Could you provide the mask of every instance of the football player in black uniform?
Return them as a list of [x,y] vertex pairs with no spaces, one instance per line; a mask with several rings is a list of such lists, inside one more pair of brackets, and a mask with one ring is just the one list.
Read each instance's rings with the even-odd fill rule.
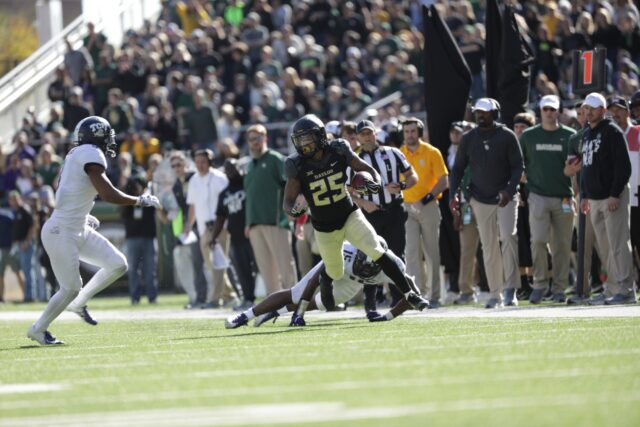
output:
[[[410,304],[419,311],[429,306],[428,302],[413,291],[400,266],[402,262],[390,250],[385,250],[379,242],[375,231],[352,200],[345,187],[348,166],[355,172],[362,171],[368,172],[373,178],[362,191],[376,192],[380,190],[380,178],[375,170],[354,153],[346,140],[338,139],[328,142],[324,123],[314,115],[305,115],[294,124],[291,138],[297,153],[288,157],[285,162],[285,171],[287,175],[283,205],[285,212],[294,217],[301,215],[307,208],[296,202],[299,195],[303,195],[309,205],[311,218],[320,254],[324,263],[320,276],[320,290],[323,304],[330,310],[335,305],[331,288],[333,280],[339,280],[344,275],[344,263],[342,255],[343,243],[347,240],[381,266],[383,271],[403,293]],[[301,299],[298,309],[292,319],[292,325],[305,312],[307,301]]]

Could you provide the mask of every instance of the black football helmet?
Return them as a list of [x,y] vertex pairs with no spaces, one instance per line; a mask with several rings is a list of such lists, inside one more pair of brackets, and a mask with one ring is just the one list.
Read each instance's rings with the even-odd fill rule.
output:
[[115,139],[115,132],[107,120],[98,116],[91,116],[81,120],[76,126],[72,138],[72,143],[79,145],[89,144],[94,145],[101,149],[107,156],[114,158],[116,155],[117,145]]
[[328,145],[326,130],[322,121],[316,116],[312,114],[308,114],[297,120],[293,127],[291,137],[292,142],[297,152],[304,158],[310,158],[319,150],[323,149]]
[[[365,253],[360,250],[358,250],[355,257],[353,267],[353,273],[357,276],[363,279],[369,279],[374,277],[380,273],[382,266],[378,263],[369,258]],[[385,250],[385,252],[388,248],[386,242],[382,237],[378,236],[378,240]]]

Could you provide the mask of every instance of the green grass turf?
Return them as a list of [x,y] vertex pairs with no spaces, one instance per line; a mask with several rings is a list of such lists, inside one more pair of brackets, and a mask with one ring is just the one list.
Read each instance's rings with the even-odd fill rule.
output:
[[[472,426],[487,425],[512,426],[640,426],[640,318],[558,319],[527,319],[491,318],[449,319],[409,316],[374,325],[365,320],[312,316],[306,328],[287,328],[287,318],[257,329],[253,327],[225,330],[222,319],[141,320],[103,321],[95,328],[76,321],[55,322],[50,329],[69,344],[63,347],[47,348],[36,347],[24,337],[29,321],[0,321],[0,384],[51,383],[65,386],[63,390],[32,393],[0,394],[0,427],[25,417],[149,410],[219,410],[234,406],[236,424],[225,424],[216,417],[212,425],[239,425],[250,410],[243,405],[323,404],[334,403],[342,406],[311,407],[307,413],[294,414],[288,425],[349,426]],[[126,298],[97,299],[93,305],[102,309],[128,309]],[[154,307],[138,306],[130,311],[176,307],[174,296]],[[41,425],[55,425],[56,417]],[[16,310],[16,306],[7,306],[2,310]],[[182,425],[192,425],[187,417]],[[268,416],[261,424],[270,425]]]

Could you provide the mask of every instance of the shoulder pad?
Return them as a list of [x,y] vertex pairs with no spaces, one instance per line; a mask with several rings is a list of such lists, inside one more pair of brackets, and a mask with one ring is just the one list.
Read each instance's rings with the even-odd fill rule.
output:
[[284,164],[285,173],[288,178],[296,178],[301,168],[302,159],[300,157],[296,152],[285,159]]

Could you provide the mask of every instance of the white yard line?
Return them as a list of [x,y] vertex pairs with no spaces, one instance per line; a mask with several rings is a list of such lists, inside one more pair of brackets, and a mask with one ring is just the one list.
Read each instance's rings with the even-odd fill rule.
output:
[[30,383],[24,383],[22,384],[0,384],[0,395],[5,394],[35,393],[63,390],[69,386],[65,384]]
[[109,412],[0,419],[0,427],[49,426],[82,427],[89,426],[120,427],[124,425],[133,425],[145,427],[168,426],[178,425],[187,427],[204,426],[227,426],[281,424],[301,425],[307,423],[350,421],[372,419],[387,419],[425,414],[454,413],[477,411],[484,412],[505,409],[598,405],[613,403],[640,402],[640,394],[580,394],[576,393],[539,396],[502,397],[483,399],[460,400],[406,405],[366,407],[349,407],[340,402],[296,403],[237,406],[220,408],[179,408],[152,410]]
[[[603,375],[625,378],[634,377],[640,375],[640,365],[602,369],[589,367],[553,369],[519,372],[515,372],[498,376],[492,373],[477,372],[461,375],[454,375],[408,379],[380,379],[356,381],[345,381],[325,383],[290,385],[261,385],[256,383],[251,389],[251,393],[257,395],[272,395],[295,396],[311,389],[320,392],[331,392],[337,390],[369,390],[379,388],[404,390],[417,387],[439,387],[457,385],[489,384],[510,381],[518,383],[524,381],[545,379],[558,380],[574,378],[599,377]],[[214,382],[201,381],[207,378],[219,377],[223,375],[196,375],[200,381],[194,383],[194,388],[175,391],[167,391],[154,393],[142,392],[122,393],[118,395],[79,395],[73,398],[76,405],[93,404],[112,406],[124,402],[133,403],[166,402],[171,405],[181,401],[186,402],[204,398],[239,396],[247,396],[247,386],[227,387],[216,387]],[[275,369],[264,369],[259,372],[255,369],[239,370],[247,375],[281,373],[313,373],[314,366],[295,366],[285,370]],[[67,396],[48,395],[37,399],[39,409],[62,407],[67,400]],[[33,407],[33,397],[21,399],[12,399],[0,403],[0,410],[28,409]],[[369,370],[373,367],[383,367],[382,363],[367,363],[364,367],[354,364],[327,365],[319,366],[318,370],[325,372],[336,370],[340,372],[350,369],[360,368]],[[80,387],[87,382],[82,379],[65,383],[66,388],[73,389],[76,385]],[[144,376],[144,380],[169,380],[170,376],[165,375],[152,377]],[[100,384],[101,378],[93,378],[92,384]]]

